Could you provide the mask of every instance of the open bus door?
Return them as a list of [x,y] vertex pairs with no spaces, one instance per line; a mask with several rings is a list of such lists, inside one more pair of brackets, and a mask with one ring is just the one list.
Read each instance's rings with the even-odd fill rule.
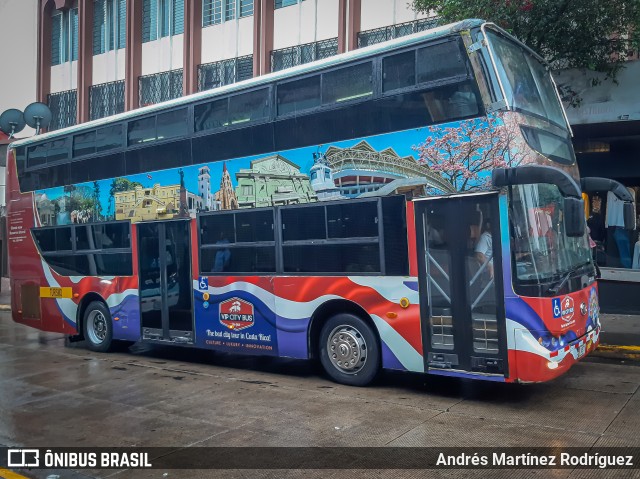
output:
[[142,334],[142,340],[156,340],[190,344],[194,343],[192,304],[191,263],[191,219],[137,223],[139,269],[139,287]]
[[499,215],[499,196],[496,192],[427,198],[415,201],[420,296],[425,370],[436,374],[438,370],[458,371],[490,374],[502,377],[508,375],[507,354]]

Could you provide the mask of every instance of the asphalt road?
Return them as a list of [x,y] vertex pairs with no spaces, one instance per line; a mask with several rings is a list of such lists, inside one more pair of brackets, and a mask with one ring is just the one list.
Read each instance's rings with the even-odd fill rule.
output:
[[[178,449],[188,446],[455,446],[488,447],[511,446],[639,446],[640,431],[640,364],[589,359],[578,364],[565,376],[549,384],[523,386],[488,383],[387,372],[372,387],[356,388],[338,385],[323,377],[311,362],[247,357],[184,349],[138,346],[109,354],[97,354],[84,349],[81,344],[68,347],[61,335],[41,332],[13,323],[5,311],[0,314],[0,445],[41,446],[164,446]],[[557,478],[640,477],[640,471],[562,470],[488,470],[282,471],[169,471],[155,470],[18,472],[27,477],[45,477],[56,473],[61,479],[95,477],[135,478],[262,477],[484,477],[553,477]]]

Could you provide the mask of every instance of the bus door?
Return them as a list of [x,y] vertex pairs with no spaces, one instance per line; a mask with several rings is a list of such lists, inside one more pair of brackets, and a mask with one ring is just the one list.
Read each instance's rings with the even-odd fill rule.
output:
[[141,316],[142,340],[152,340],[169,341],[177,343],[193,343],[192,287],[191,282],[191,220],[183,219],[159,222],[138,223],[139,288]]
[[498,192],[490,192],[430,198],[415,201],[421,311],[425,366],[425,371],[453,370],[500,375],[508,374],[501,258]]

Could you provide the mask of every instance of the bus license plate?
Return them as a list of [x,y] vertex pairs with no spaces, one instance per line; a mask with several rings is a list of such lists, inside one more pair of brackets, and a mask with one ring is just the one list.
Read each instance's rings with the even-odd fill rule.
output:
[[40,287],[40,297],[45,298],[72,298],[72,288],[68,287]]
[[578,357],[580,358],[585,355],[586,349],[586,344],[583,344],[579,346],[578,351]]

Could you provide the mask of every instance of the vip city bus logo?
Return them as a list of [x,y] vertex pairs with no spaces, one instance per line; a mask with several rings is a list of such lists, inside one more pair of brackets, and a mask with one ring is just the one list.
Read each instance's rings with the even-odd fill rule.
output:
[[570,296],[566,296],[563,298],[554,298],[552,301],[553,305],[553,318],[562,318],[563,321],[568,322],[573,318],[575,309],[574,308],[574,300]]
[[239,331],[250,327],[254,325],[254,307],[251,303],[236,297],[234,297],[219,303],[219,311],[220,323],[229,329]]

